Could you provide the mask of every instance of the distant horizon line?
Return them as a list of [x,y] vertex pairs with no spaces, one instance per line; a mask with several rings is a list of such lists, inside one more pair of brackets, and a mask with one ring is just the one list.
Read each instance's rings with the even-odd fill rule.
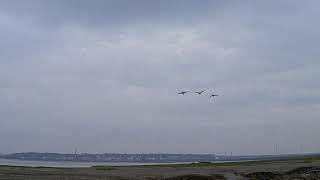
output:
[[78,153],[72,153],[54,152],[39,152],[31,151],[27,152],[20,152],[4,153],[0,153],[0,155],[4,155],[19,154],[28,153],[47,154],[71,154],[69,155],[76,154],[80,154],[78,155],[85,154],[93,154],[91,155],[97,154],[95,155],[102,154],[118,154],[137,155],[158,154],[163,154],[163,155],[167,154],[180,155],[207,155],[224,156],[277,156],[296,155],[307,155],[320,154],[320,152],[311,152],[293,153],[287,153],[269,154],[237,154],[233,155],[233,153],[232,152],[214,153],[158,153],[151,153],[153,152],[147,153],[123,153],[119,152],[115,153],[116,152],[95,153],[90,153],[86,152]]

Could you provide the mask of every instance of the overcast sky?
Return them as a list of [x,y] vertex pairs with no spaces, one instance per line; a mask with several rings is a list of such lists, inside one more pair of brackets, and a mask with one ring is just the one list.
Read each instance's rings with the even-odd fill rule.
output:
[[[178,0],[146,1],[67,0],[0,0],[0,153],[35,151],[42,152],[72,152],[76,145],[79,152],[99,153],[108,152],[146,153],[150,152],[185,153],[212,153],[233,152],[233,154],[273,154],[275,143],[281,153],[297,153],[302,143],[304,152],[315,152],[320,150],[320,82],[320,52],[319,48],[320,36],[320,2],[316,0],[304,1],[198,1]],[[182,96],[176,94],[183,89],[193,91],[206,89],[202,96],[192,93]],[[221,95],[212,100],[208,98],[211,92]]]

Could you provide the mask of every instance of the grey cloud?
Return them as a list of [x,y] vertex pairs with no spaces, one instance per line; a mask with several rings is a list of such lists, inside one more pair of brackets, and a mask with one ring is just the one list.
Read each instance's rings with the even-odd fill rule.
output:
[[90,27],[92,26],[105,27],[112,29],[115,26],[126,24],[133,24],[143,22],[153,24],[168,19],[175,20],[175,23],[184,24],[184,22],[196,21],[198,19],[216,10],[222,5],[222,1],[203,1],[200,3],[195,3],[192,1],[173,1],[153,2],[144,0],[134,1],[123,0],[119,1],[110,0],[112,1],[96,0],[91,2],[84,0],[76,1],[78,0],[64,1],[60,0],[56,1],[44,0],[46,1],[36,0],[32,0],[27,2],[15,1],[2,1],[2,9],[7,12],[11,13],[16,16],[29,18],[33,21],[50,26],[55,25],[73,24],[77,25],[79,24]]
[[[319,85],[315,83],[319,69],[317,45],[319,24],[316,20],[318,13],[315,8],[318,1],[311,1],[304,3],[297,1],[240,2],[236,1],[162,1],[158,2],[142,1],[39,1],[24,3],[17,1],[0,1],[0,36],[2,40],[0,44],[0,115],[1,119],[0,140],[7,145],[0,148],[0,152],[37,151],[50,151],[69,152],[76,144],[82,151],[95,152],[187,152],[201,153],[231,151],[240,154],[272,153],[273,144],[282,144],[282,152],[293,152],[296,144],[304,143],[308,151],[315,151],[320,145],[316,143],[319,111]],[[189,95],[177,97],[177,92],[183,89],[190,90],[208,89],[208,93],[214,92],[222,95],[213,100],[208,99],[208,94],[204,96]]]

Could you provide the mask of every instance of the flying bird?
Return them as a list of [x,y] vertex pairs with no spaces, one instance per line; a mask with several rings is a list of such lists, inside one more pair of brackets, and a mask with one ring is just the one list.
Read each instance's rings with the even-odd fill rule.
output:
[[218,96],[220,95],[212,94],[212,95],[208,97],[210,98],[215,98],[213,97]]
[[206,90],[201,90],[203,91],[195,92],[196,93],[200,95]]
[[183,95],[189,92],[190,91],[182,91],[177,94]]

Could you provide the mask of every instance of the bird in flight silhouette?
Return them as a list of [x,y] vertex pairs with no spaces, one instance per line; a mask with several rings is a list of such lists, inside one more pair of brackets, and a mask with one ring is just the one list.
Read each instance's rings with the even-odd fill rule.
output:
[[177,94],[182,95],[183,95],[189,92],[190,91],[182,91]]
[[204,92],[205,92],[205,90],[201,90],[203,91],[195,92],[196,93],[200,95]]
[[218,96],[220,95],[212,94],[212,95],[208,97],[210,98],[215,98],[213,97]]

